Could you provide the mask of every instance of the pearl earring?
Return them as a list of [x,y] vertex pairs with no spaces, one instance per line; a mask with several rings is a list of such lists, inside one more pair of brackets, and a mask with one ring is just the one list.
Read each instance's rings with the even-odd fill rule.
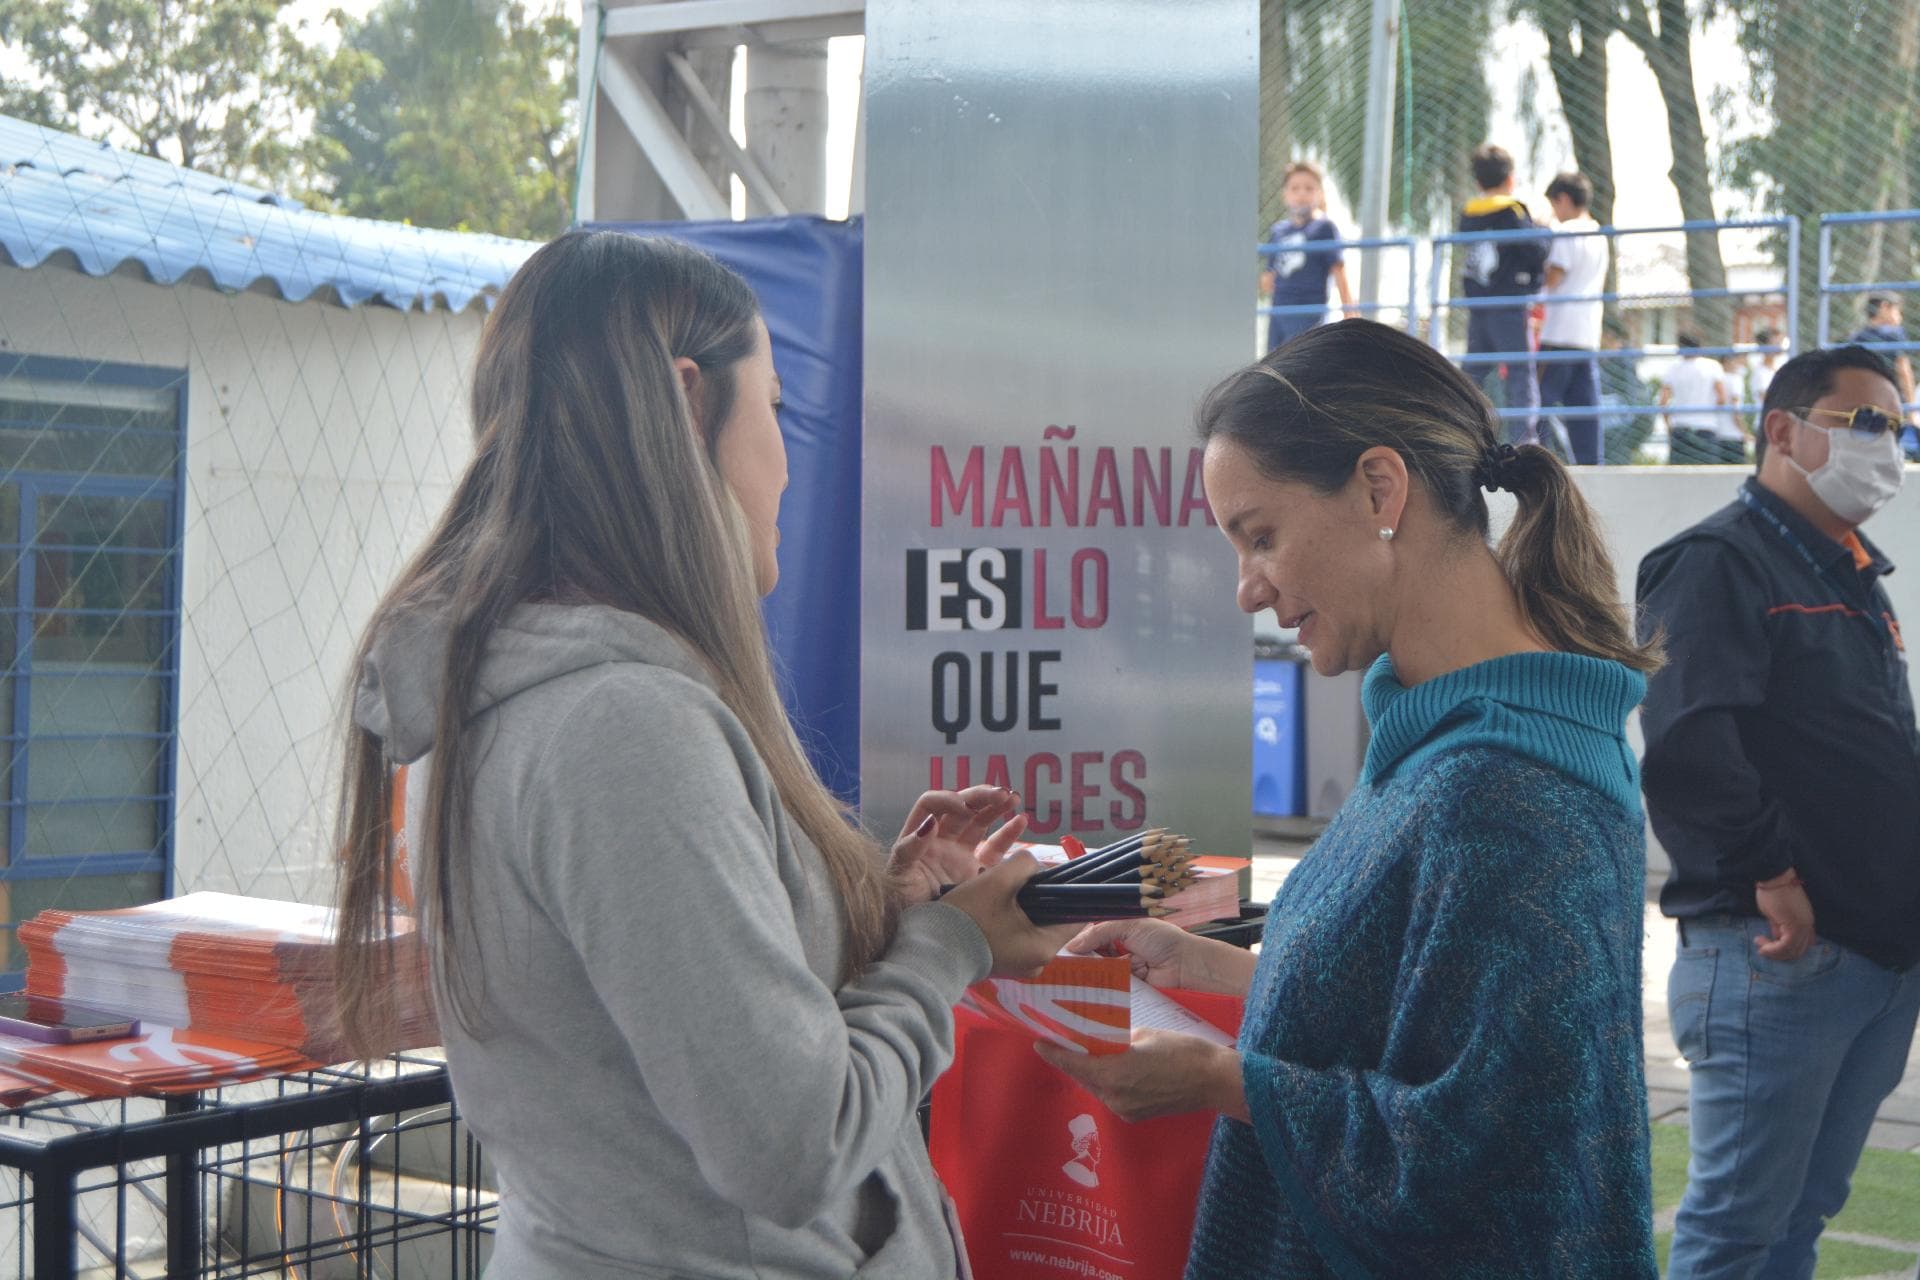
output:
[[1383,541],[1391,541],[1395,535],[1395,530],[1390,527],[1384,527],[1378,530],[1379,538]]

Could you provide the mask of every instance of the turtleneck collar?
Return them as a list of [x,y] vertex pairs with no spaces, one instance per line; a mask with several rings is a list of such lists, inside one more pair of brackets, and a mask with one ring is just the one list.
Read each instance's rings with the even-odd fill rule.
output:
[[1372,784],[1430,753],[1483,745],[1504,749],[1563,771],[1634,811],[1640,807],[1638,769],[1623,733],[1627,716],[1645,695],[1646,678],[1621,663],[1555,651],[1512,654],[1465,667],[1408,688],[1400,683],[1387,654],[1376,660],[1364,680],[1362,699],[1372,730],[1361,781]]

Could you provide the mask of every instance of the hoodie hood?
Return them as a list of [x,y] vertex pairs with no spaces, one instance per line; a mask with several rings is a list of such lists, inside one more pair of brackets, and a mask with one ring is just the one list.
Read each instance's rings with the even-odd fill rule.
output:
[[[659,625],[639,615],[604,606],[520,605],[511,610],[489,639],[477,678],[468,715],[479,715],[532,688],[588,668],[611,663],[637,663],[665,667],[711,688],[712,678],[682,642]],[[354,723],[380,737],[387,757],[396,764],[412,763],[432,748],[449,642],[450,618],[444,609],[420,608],[395,617],[379,632],[360,673],[354,701]]]
[[1430,755],[1480,746],[1504,750],[1563,772],[1635,813],[1640,808],[1638,767],[1625,736],[1625,719],[1645,695],[1646,678],[1620,663],[1568,653],[1520,653],[1472,665],[1409,688],[1400,684],[1387,654],[1376,660],[1365,679],[1361,696],[1372,729],[1361,780],[1371,783]]
[[1479,217],[1505,209],[1512,208],[1525,212],[1525,205],[1517,196],[1505,193],[1492,193],[1479,196],[1468,200],[1463,207],[1463,213],[1470,217]]

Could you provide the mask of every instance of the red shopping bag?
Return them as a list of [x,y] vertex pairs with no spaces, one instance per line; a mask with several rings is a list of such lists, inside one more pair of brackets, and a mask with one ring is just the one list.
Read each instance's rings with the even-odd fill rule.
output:
[[[936,1084],[931,1097],[930,1151],[935,1168],[953,1199],[976,1280],[1056,1280],[1077,1276],[1095,1280],[1166,1280],[1183,1272],[1214,1115],[1202,1111],[1129,1125],[1033,1053],[1034,1035],[1009,1030],[964,1007],[957,1009],[955,1062]],[[1244,1003],[1236,998],[1170,991],[1184,1007],[1229,1033],[1237,1032]]]

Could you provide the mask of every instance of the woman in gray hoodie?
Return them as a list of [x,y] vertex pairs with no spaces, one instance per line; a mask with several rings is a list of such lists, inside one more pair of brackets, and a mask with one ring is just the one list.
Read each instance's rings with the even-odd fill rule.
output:
[[[951,1055],[951,1007],[972,980],[1037,969],[1074,930],[1037,930],[1013,902],[1034,861],[1001,857],[1023,827],[1015,796],[987,789],[924,796],[889,862],[818,783],[776,696],[757,604],[777,578],[775,519],[787,476],[768,335],[748,286],[709,257],[671,241],[576,231],[535,252],[500,296],[477,353],[471,406],[477,449],[436,529],[380,605],[362,643],[344,780],[340,979],[344,1025],[363,1052],[380,1050],[400,975],[376,938],[395,903],[395,837],[408,844],[454,1093],[497,1168],[502,1207],[489,1278],[956,1276],[960,1261],[918,1130],[915,1109]],[[408,813],[395,832],[392,774],[409,766]],[[965,881],[936,903],[935,885]]]

